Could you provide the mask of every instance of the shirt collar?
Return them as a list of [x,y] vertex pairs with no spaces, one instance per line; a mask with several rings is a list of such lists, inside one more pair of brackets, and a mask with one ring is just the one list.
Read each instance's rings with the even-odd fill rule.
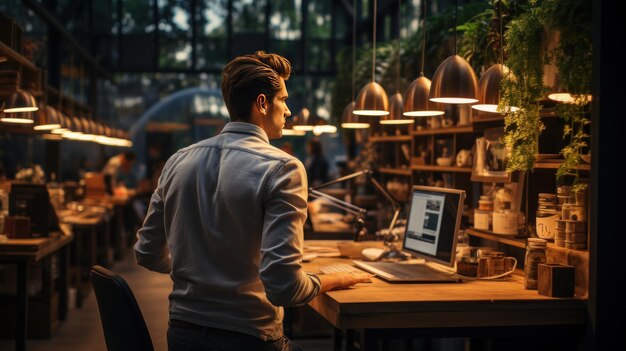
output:
[[259,137],[265,142],[269,144],[269,139],[265,131],[260,127],[254,124],[245,122],[230,122],[226,124],[221,133],[238,133],[247,134]]

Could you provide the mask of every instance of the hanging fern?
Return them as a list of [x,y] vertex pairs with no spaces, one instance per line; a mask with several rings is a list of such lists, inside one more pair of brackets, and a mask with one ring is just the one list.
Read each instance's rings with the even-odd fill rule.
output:
[[[538,153],[538,138],[544,127],[540,117],[540,111],[542,107],[539,102],[546,92],[543,83],[543,71],[544,59],[541,53],[542,24],[540,11],[535,6],[511,21],[505,36],[507,57],[505,64],[511,71],[502,82],[501,89],[500,111],[505,113],[505,130],[504,143],[510,151],[509,160],[506,167],[508,171],[521,171],[532,170]],[[507,112],[509,106],[515,106],[520,108],[515,112]]]
[[560,36],[559,44],[549,55],[558,68],[560,82],[562,90],[571,93],[575,100],[573,104],[560,104],[557,108],[557,114],[565,120],[563,137],[569,139],[569,143],[560,151],[564,158],[564,162],[555,174],[559,180],[566,176],[571,176],[574,180],[574,189],[582,188],[586,185],[578,183],[578,166],[581,162],[581,153],[588,149],[589,136],[586,132],[589,123],[590,105],[586,99],[591,92],[592,68],[592,37],[591,0],[543,0],[542,5],[542,16],[549,27],[559,32]]

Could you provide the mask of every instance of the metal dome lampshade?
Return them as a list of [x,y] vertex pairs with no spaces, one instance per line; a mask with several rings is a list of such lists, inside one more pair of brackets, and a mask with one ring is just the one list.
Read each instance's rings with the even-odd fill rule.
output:
[[452,55],[442,62],[437,69],[434,75],[429,96],[430,101],[448,104],[468,104],[477,102],[476,94],[477,88],[477,78],[472,68],[467,61],[457,55]]
[[293,129],[294,122],[294,118],[288,118],[285,123],[285,127],[282,130],[282,135],[285,136],[302,136],[306,135],[306,131],[297,131]]
[[[478,86],[478,104],[470,106],[474,109],[483,112],[498,113],[498,106],[500,99],[500,84],[506,75],[512,74],[508,68],[502,64],[494,64],[482,74]],[[511,112],[516,112],[519,108],[513,106],[509,108]]]
[[384,116],[389,114],[388,110],[389,104],[388,97],[382,86],[375,81],[376,53],[376,35],[377,9],[378,5],[376,0],[374,0],[373,7],[373,14],[372,21],[373,25],[372,56],[372,81],[364,86],[360,91],[356,99],[356,104],[353,113],[357,115],[370,116]]
[[69,131],[68,124],[68,120],[66,116],[60,111],[57,111],[57,114],[58,122],[60,125],[60,127],[52,130],[51,133],[53,134],[62,135],[66,132]]
[[[33,112],[38,110],[37,102],[32,94],[26,90],[21,89],[17,89],[6,101],[2,108],[2,112],[7,113],[16,113]],[[32,122],[26,122],[29,123],[34,123]]]
[[353,113],[357,115],[368,116],[384,116],[389,114],[389,102],[388,97],[383,87],[379,84],[373,81],[364,86],[360,91],[357,97]]
[[411,117],[422,117],[439,116],[444,114],[444,111],[437,110],[438,104],[429,101],[429,95],[431,86],[431,82],[427,77],[421,76],[414,80],[409,86],[406,92],[406,99],[404,107],[404,116]]
[[341,127],[348,129],[365,129],[370,127],[370,123],[358,122],[358,116],[353,113],[355,105],[354,101],[347,104],[343,111],[342,116],[342,120]]
[[58,120],[58,116],[57,112],[53,107],[49,105],[45,105],[45,106],[37,111],[36,116],[36,124],[33,129],[39,131],[49,131],[62,127]]
[[314,125],[309,120],[311,116],[310,111],[306,108],[302,108],[297,115],[293,117],[293,130],[298,131],[313,131]]
[[397,93],[392,96],[390,103],[390,115],[381,117],[380,124],[388,125],[409,124],[414,123],[414,120],[411,118],[406,118],[403,116],[404,106],[403,96],[399,93]]

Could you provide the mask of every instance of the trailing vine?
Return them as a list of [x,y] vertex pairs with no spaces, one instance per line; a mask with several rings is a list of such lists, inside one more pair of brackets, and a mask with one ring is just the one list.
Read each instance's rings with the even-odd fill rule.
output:
[[557,105],[557,113],[565,122],[563,137],[569,139],[569,143],[560,151],[565,160],[556,173],[557,179],[569,176],[573,177],[574,190],[586,187],[585,183],[579,183],[578,165],[582,162],[582,152],[588,149],[589,136],[586,130],[591,122],[589,118],[590,106],[587,96],[591,95],[592,65],[592,37],[591,0],[544,0],[542,4],[544,20],[549,27],[559,32],[560,36],[559,45],[548,54],[558,68],[561,90],[570,93],[574,99],[573,103],[565,103]]
[[[543,72],[544,58],[541,51],[542,37],[542,15],[538,7],[532,7],[511,22],[505,35],[506,41],[505,49],[507,56],[505,64],[510,70],[501,83],[501,95],[499,111],[505,114],[505,131],[504,142],[510,153],[506,171],[521,171],[532,170],[538,153],[538,138],[544,127],[540,117],[541,106],[540,101],[546,91],[543,82]],[[520,107],[515,111],[511,111],[510,106]],[[532,6],[536,3],[531,1]]]

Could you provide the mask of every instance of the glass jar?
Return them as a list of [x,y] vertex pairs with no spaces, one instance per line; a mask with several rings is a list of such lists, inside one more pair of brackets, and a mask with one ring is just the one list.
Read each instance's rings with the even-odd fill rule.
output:
[[549,205],[544,202],[544,204],[539,204],[536,214],[536,232],[538,237],[542,239],[550,240],[554,239],[556,230],[557,223],[556,221],[561,218],[559,214],[554,203]]
[[538,271],[538,265],[541,263],[546,263],[546,250],[547,244],[546,240],[535,238],[529,238],[525,256],[524,271],[524,284],[526,289],[537,289]]

